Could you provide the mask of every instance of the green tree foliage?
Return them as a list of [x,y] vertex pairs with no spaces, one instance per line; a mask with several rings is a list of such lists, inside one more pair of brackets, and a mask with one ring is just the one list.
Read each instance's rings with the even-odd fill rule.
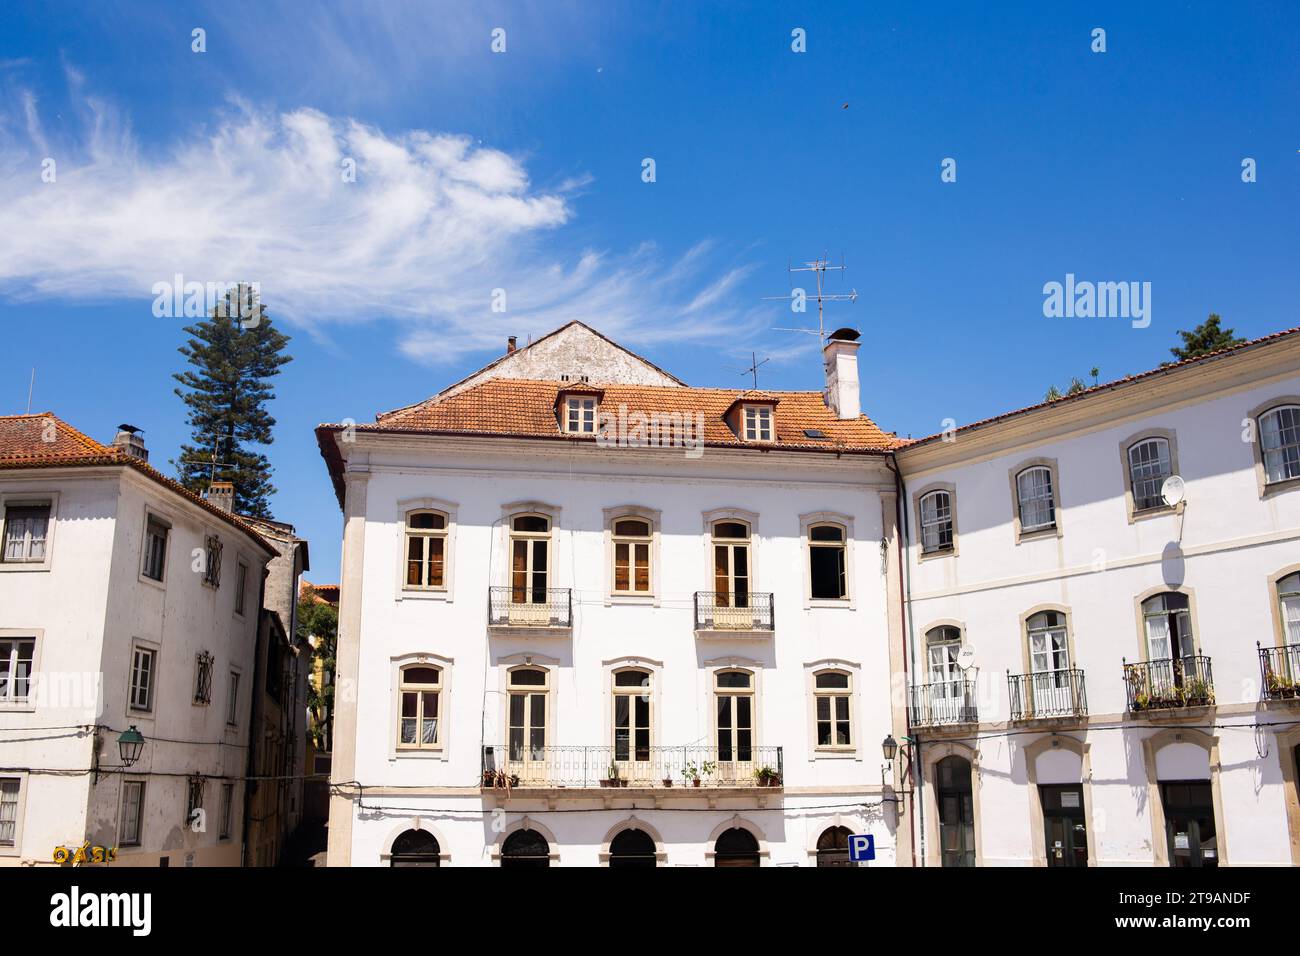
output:
[[319,664],[322,679],[309,681],[308,704],[312,717],[308,728],[317,749],[329,749],[334,697],[334,681],[337,640],[337,608],[319,599],[310,586],[304,588],[299,600],[297,632],[298,639],[314,645],[313,662]]
[[193,368],[173,375],[180,386],[174,392],[187,404],[192,443],[182,445],[180,457],[172,463],[182,484],[200,494],[213,478],[234,483],[236,513],[270,519],[269,497],[274,493],[270,461],[258,448],[272,445],[275,421],[265,406],[276,396],[268,383],[292,357],[283,352],[290,339],[274,328],[262,304],[248,285],[231,290],[209,318],[183,330],[192,338],[179,350]]
[[1247,340],[1235,336],[1233,329],[1224,329],[1220,327],[1221,318],[1218,314],[1210,313],[1206,321],[1190,331],[1177,331],[1183,341],[1183,345],[1169,349],[1176,361],[1182,361],[1241,344]]

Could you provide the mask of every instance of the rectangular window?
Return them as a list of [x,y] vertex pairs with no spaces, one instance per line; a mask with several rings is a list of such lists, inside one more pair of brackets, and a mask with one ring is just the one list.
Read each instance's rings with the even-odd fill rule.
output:
[[764,406],[745,406],[744,411],[744,435],[746,441],[772,441],[772,409]]
[[0,638],[0,704],[25,702],[29,695],[33,669],[35,644],[35,638]]
[[231,833],[233,798],[233,784],[227,783],[222,785],[221,819],[219,835],[219,839],[230,839]]
[[597,403],[595,398],[569,398],[566,403],[567,411],[567,431],[571,433],[594,434],[596,430],[596,411]]
[[0,847],[12,847],[16,846],[18,805],[21,786],[21,779],[14,777],[2,777],[0,781]]
[[3,561],[7,563],[39,563],[44,561],[46,556],[46,544],[51,507],[49,503],[9,505],[5,510]]
[[238,694],[240,675],[238,671],[231,671],[228,690],[228,703],[226,723],[230,726],[236,726],[238,713]]
[[1047,529],[1055,527],[1055,505],[1050,471],[1047,467],[1037,466],[1022,471],[1017,477],[1016,481],[1019,504],[1019,515],[1022,533]]
[[133,651],[129,702],[132,709],[143,711],[151,711],[153,702],[152,693],[156,660],[155,650],[137,646]]
[[143,781],[128,781],[123,782],[122,806],[118,841],[120,846],[141,846],[145,785]]
[[1169,442],[1163,438],[1151,438],[1132,445],[1128,453],[1131,485],[1135,511],[1139,511],[1162,507],[1165,503],[1161,492],[1164,480],[1171,476],[1172,470]]
[[142,574],[146,577],[159,582],[164,581],[166,556],[169,528],[163,522],[151,516],[147,520]]
[[245,601],[248,572],[248,565],[240,560],[237,566],[237,573],[235,603],[235,613],[243,615],[245,610]]
[[204,779],[197,775],[189,778],[187,782],[187,794],[185,819],[187,823],[193,822],[195,810],[201,810],[204,805]]
[[194,703],[205,705],[211,702],[211,685],[214,659],[210,653],[203,651],[196,656],[196,677]]
[[208,535],[205,540],[205,561],[203,575],[203,583],[215,587],[219,587],[221,566],[221,561],[223,545],[217,535]]
[[920,507],[921,519],[922,552],[926,554],[952,550],[954,539],[953,519],[950,494],[945,491],[937,491],[926,495],[921,501]]

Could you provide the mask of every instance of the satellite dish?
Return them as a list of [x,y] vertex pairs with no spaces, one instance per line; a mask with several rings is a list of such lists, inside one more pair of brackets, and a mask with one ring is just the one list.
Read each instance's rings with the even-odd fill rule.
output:
[[1179,475],[1171,475],[1161,484],[1161,496],[1166,505],[1175,507],[1184,501],[1186,496],[1185,483]]
[[975,650],[973,646],[969,644],[964,644],[960,650],[957,659],[957,664],[963,671],[968,669],[973,666],[975,659]]

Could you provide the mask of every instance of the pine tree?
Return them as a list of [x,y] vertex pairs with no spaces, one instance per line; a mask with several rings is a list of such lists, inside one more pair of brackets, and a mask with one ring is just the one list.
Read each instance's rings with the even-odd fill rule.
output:
[[183,330],[192,338],[178,350],[194,368],[172,376],[181,385],[174,392],[189,406],[188,423],[192,430],[191,444],[182,445],[179,459],[171,461],[181,483],[191,490],[202,494],[214,476],[212,457],[216,458],[215,479],[233,482],[235,512],[265,518],[271,517],[268,497],[274,493],[270,461],[255,447],[272,445],[275,420],[264,407],[275,396],[268,382],[292,357],[282,353],[290,338],[273,328],[263,305],[249,286],[240,286],[228,292],[224,300],[213,309],[212,317]]
[[1211,312],[1206,321],[1191,331],[1177,331],[1183,341],[1182,346],[1169,349],[1178,362],[1234,346],[1242,344],[1247,340],[1234,336],[1234,329],[1220,329],[1221,316]]

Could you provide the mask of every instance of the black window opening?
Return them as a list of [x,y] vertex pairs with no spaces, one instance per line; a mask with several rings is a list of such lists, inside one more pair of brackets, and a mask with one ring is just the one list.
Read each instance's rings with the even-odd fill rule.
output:
[[656,847],[652,837],[642,829],[625,829],[615,836],[610,845],[609,866],[614,867],[657,867]]
[[550,863],[550,854],[549,845],[545,838],[535,830],[526,829],[516,831],[506,838],[501,849],[501,867],[548,867]]
[[1170,867],[1178,868],[1218,867],[1217,839],[1212,789],[1210,781],[1170,781],[1161,783],[1161,795],[1165,817]]
[[811,595],[812,599],[838,600],[847,597],[847,588],[844,529],[836,525],[819,525],[811,528],[809,532]]
[[1088,863],[1087,835],[1083,800],[1082,785],[1040,785],[1039,789],[1043,815],[1047,865],[1051,867],[1086,867]]
[[970,763],[961,757],[951,756],[939,761],[936,768],[940,831],[941,865],[945,867],[974,867],[976,862],[974,831],[973,794]]
[[715,867],[760,867],[760,858],[758,842],[751,832],[742,828],[731,828],[720,835],[715,844]]
[[440,844],[432,834],[421,830],[406,830],[393,841],[390,856],[390,867],[436,867],[441,865]]
[[816,865],[820,867],[844,867],[857,866],[850,860],[849,849],[850,830],[841,826],[828,828],[819,837],[817,842]]

